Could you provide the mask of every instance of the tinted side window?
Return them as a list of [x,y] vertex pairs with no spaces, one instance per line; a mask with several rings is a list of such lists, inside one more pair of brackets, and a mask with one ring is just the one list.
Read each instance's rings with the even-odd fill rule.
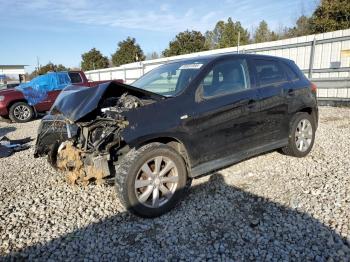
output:
[[284,64],[284,69],[288,76],[291,81],[296,81],[300,80],[300,77],[299,76],[290,65],[284,63],[283,66]]
[[55,90],[61,90],[71,83],[70,77],[69,77],[67,73],[56,72],[58,73],[56,73],[57,87],[56,85]]
[[259,79],[261,88],[263,86],[271,85],[283,82],[287,80],[284,72],[282,68],[278,62],[273,60],[269,60],[255,59],[255,64],[257,75]]
[[203,89],[203,98],[210,98],[214,97],[233,93],[250,88],[250,80],[249,76],[248,67],[245,59],[234,59],[236,60],[225,61],[217,63],[212,69],[204,78],[202,82],[200,87],[204,88]]
[[70,71],[69,76],[71,80],[71,83],[82,83],[82,79],[79,73],[75,72],[71,72]]

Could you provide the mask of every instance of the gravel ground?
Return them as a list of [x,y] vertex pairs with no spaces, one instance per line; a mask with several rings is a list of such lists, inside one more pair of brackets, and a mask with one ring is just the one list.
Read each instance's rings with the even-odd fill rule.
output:
[[[112,260],[185,260],[190,261],[213,260],[228,260],[237,261],[248,260],[279,261],[283,260],[316,261],[350,261],[350,109],[323,107],[320,111],[320,123],[314,148],[307,158],[300,159],[289,157],[273,152],[243,162],[212,175],[195,180],[188,196],[177,208],[162,217],[154,219],[141,219],[126,213],[116,196],[113,186],[104,185],[98,186],[91,185],[86,188],[72,187],[66,184],[63,175],[50,168],[45,159],[33,159],[33,148],[17,153],[7,159],[0,159],[0,260],[63,260],[67,261]],[[5,134],[12,138],[35,137],[38,120],[27,124],[12,124],[0,123],[0,136]]]

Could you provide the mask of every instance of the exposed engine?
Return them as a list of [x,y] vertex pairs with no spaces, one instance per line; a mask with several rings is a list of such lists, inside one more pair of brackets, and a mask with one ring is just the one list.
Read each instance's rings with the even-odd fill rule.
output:
[[57,161],[57,167],[62,170],[67,172],[67,180],[70,184],[81,183],[85,186],[88,182],[95,179],[98,184],[102,182],[102,179],[110,176],[110,167],[112,162],[117,159],[112,159],[118,154],[112,154],[122,146],[121,135],[122,130],[130,123],[120,113],[143,106],[152,101],[142,100],[125,92],[121,97],[110,97],[105,99],[101,103],[97,117],[93,121],[80,122],[78,125],[79,129],[76,136],[67,141],[63,142],[58,148]]
[[122,96],[117,98],[115,97],[108,98],[104,100],[101,106],[102,107],[101,112],[111,111],[120,113],[126,110],[128,110],[136,108],[144,105],[144,102],[140,99],[135,96],[124,93]]

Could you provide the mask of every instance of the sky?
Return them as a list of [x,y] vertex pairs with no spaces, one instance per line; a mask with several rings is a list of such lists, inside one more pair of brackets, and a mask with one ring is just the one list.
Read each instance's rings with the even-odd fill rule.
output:
[[231,16],[234,21],[240,21],[244,27],[250,31],[257,26],[261,20],[267,21],[271,29],[277,30],[281,25],[286,26],[292,25],[301,14],[310,15],[317,4],[317,0],[196,0],[126,0],[122,1],[114,0],[99,1],[95,0],[0,0],[0,64],[28,64],[27,71],[32,71],[37,63],[37,56],[41,65],[46,64],[50,61],[56,64],[62,64],[68,67],[79,67],[81,60],[81,54],[95,47],[108,57],[117,50],[117,43],[125,39],[129,36],[135,37],[145,54],[155,51],[159,53],[165,49],[177,33],[186,30],[198,30],[202,32],[213,29],[217,21],[224,20]]

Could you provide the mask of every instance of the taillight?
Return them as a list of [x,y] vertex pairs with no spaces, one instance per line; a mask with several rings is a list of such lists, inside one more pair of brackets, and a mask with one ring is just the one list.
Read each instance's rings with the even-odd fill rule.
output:
[[316,84],[315,84],[311,82],[311,90],[313,93],[317,93],[317,88]]

